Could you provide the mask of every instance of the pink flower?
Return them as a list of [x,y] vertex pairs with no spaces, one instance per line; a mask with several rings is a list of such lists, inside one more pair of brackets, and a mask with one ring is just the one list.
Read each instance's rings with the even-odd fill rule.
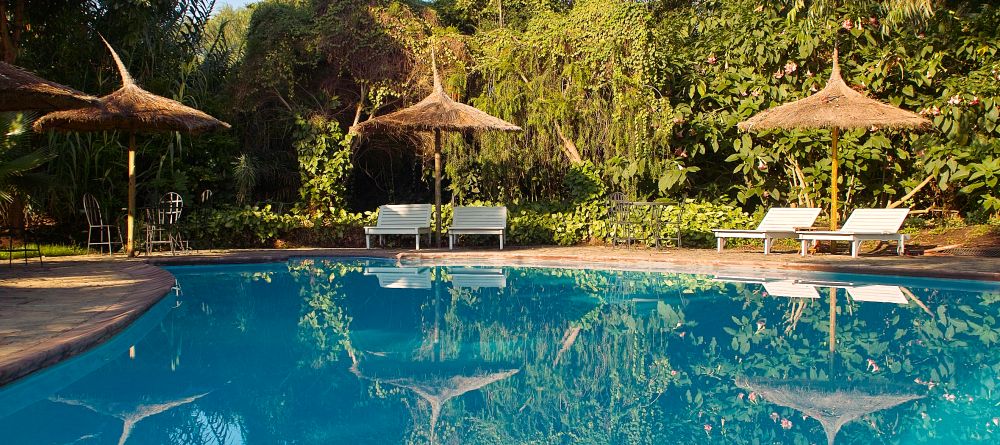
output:
[[958,105],[962,104],[963,100],[960,95],[954,95],[949,99],[948,103],[952,105]]
[[809,77],[814,77],[815,74],[810,70],[807,70],[806,72],[806,76]]
[[675,370],[671,370],[671,372],[670,372],[672,376],[675,376],[679,373]]
[[867,369],[872,372],[875,373],[879,372],[880,368],[876,362],[872,359],[868,358],[870,359],[867,359]]
[[783,78],[785,74],[783,70],[780,69],[773,73],[773,77],[776,79],[780,79]]
[[785,73],[787,74],[791,74],[797,71],[798,66],[797,65],[794,61],[790,61],[785,64],[784,69]]
[[787,430],[791,429],[793,425],[791,421],[787,419],[781,419],[780,423],[782,428],[786,430]]
[[757,401],[757,395],[755,392],[751,392],[748,396],[748,400],[753,403],[756,403]]
[[970,100],[969,104],[972,106],[976,106],[980,104],[981,103],[979,98],[977,97],[979,96],[975,96]]
[[764,161],[759,159],[758,162],[757,169],[760,171],[764,172],[768,171],[768,166]]
[[777,422],[780,417],[778,413],[774,412],[773,411],[770,415],[771,420],[775,422]]
[[877,17],[871,16],[873,17],[869,17],[869,25],[873,26],[877,26],[879,25],[879,21]]
[[743,393],[739,393],[737,397],[738,400],[741,401],[745,398],[745,394]]
[[947,392],[944,396],[945,400],[950,401],[948,402],[953,402],[956,400],[956,396],[952,394],[947,394]]
[[815,84],[814,84],[810,86],[810,91],[815,93],[816,92],[819,90],[817,85]]
[[709,424],[705,424],[704,427],[704,431],[707,433],[711,433],[712,429],[712,426]]
[[754,97],[759,97],[761,94],[760,90],[755,90],[751,92],[751,96]]
[[854,24],[850,18],[846,19],[842,22],[842,27],[847,30],[849,30],[853,29],[854,25]]
[[706,58],[707,63],[711,65],[715,65],[717,63],[717,59],[715,55],[714,54],[709,56],[708,56],[707,60]]
[[993,417],[992,420],[993,425],[998,426],[1000,426],[1000,417]]
[[681,158],[685,158],[688,156],[686,150],[682,148],[679,148],[674,151],[674,155],[677,157]]

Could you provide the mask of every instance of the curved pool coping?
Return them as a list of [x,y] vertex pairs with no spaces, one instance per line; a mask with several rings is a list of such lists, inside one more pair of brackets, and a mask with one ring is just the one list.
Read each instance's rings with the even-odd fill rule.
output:
[[3,296],[0,303],[0,386],[87,351],[113,337],[127,327],[168,294],[175,284],[174,276],[162,268],[138,262],[82,261],[76,262],[58,261],[48,263],[44,268],[38,269],[28,266],[0,276],[0,286]]
[[219,251],[192,255],[149,258],[148,263],[159,265],[183,265],[279,262],[298,257],[370,257],[394,259],[401,262],[452,264],[471,262],[486,264],[560,266],[594,268],[606,268],[704,273],[737,270],[749,273],[804,273],[817,272],[1000,282],[1000,258],[982,258],[942,256],[923,256],[919,257],[887,255],[852,258],[848,255],[812,255],[805,257],[792,253],[764,255],[759,252],[726,251],[721,253],[706,249],[632,250],[595,246],[578,247],[522,247],[503,250],[465,249],[452,251],[440,249],[410,250],[340,248]]

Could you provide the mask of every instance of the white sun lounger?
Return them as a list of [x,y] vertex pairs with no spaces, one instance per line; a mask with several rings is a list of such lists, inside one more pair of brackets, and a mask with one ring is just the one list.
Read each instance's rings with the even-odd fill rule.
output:
[[501,250],[503,249],[507,224],[507,207],[464,207],[460,206],[454,208],[452,225],[448,228],[449,250],[453,248],[458,235],[474,234],[499,235],[499,245]]
[[861,243],[866,240],[897,241],[897,254],[903,255],[905,247],[905,241],[910,235],[898,233],[910,209],[858,209],[853,212],[840,230],[834,231],[798,231],[798,237],[801,242],[801,255],[807,255],[809,241],[821,240],[840,241],[851,241],[851,257],[857,257],[859,252]]
[[782,238],[796,238],[796,230],[812,226],[821,211],[819,208],[771,208],[756,229],[750,230],[717,229],[713,231],[717,239],[717,251],[722,253],[727,238],[747,238],[764,240],[764,254],[769,254],[774,240]]
[[891,303],[904,305],[908,304],[908,300],[901,288],[897,286],[881,285],[863,285],[865,286],[844,287],[853,300],[858,301],[870,302]]
[[404,204],[402,205],[386,205],[380,206],[378,216],[377,225],[364,227],[366,242],[366,248],[371,249],[371,235],[414,235],[416,242],[415,249],[420,250],[420,235],[425,234],[430,234],[430,227],[433,208],[431,204]]
[[777,297],[800,298],[814,299],[819,298],[819,294],[815,286],[807,284],[799,283],[793,280],[776,281],[766,282],[762,284],[764,289],[769,295]]
[[413,267],[370,267],[364,270],[364,275],[368,276],[375,275],[381,288],[408,289],[430,289],[432,285],[431,277],[428,271]]

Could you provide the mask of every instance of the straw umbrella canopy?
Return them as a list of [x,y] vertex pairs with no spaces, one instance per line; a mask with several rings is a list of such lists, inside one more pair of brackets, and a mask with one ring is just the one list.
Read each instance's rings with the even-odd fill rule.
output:
[[37,120],[34,125],[35,131],[41,132],[47,130],[84,131],[120,130],[129,132],[128,165],[129,180],[127,236],[126,252],[130,256],[134,256],[135,179],[135,132],[164,132],[179,131],[195,134],[218,128],[227,128],[231,126],[205,113],[172,100],[148,92],[137,85],[112,47],[105,41],[122,78],[123,87],[99,99],[97,104],[87,107],[50,113]]
[[5,62],[0,62],[0,111],[25,111],[29,110],[50,111],[83,107],[95,104],[98,99],[69,87],[42,78],[28,71]]
[[822,382],[803,380],[747,379],[736,381],[738,387],[757,393],[770,402],[797,410],[810,417],[819,421],[825,431],[829,445],[833,445],[836,436],[844,425],[865,415],[897,406],[904,403],[925,397],[910,392],[905,388],[888,385],[878,385],[866,383],[838,386],[830,382]]
[[466,132],[497,131],[504,132],[522,131],[520,127],[488,114],[471,106],[454,101],[444,92],[437,69],[433,52],[432,51],[433,87],[432,93],[413,106],[388,114],[374,118],[353,127],[352,130],[360,134],[381,130],[392,131],[412,131],[416,132],[429,131],[434,133],[434,166],[435,182],[436,244],[440,245],[441,235],[441,131]]
[[833,55],[833,67],[831,75],[825,88],[809,97],[764,111],[739,124],[739,128],[746,131],[757,130],[806,128],[827,128],[832,130],[830,230],[836,230],[838,225],[838,144],[840,130],[881,128],[894,129],[929,130],[934,127],[932,122],[918,114],[875,100],[849,87],[841,77],[837,49]]

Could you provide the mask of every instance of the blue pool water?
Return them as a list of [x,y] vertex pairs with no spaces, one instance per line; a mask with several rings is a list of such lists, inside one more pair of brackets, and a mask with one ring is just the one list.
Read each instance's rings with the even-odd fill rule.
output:
[[1000,290],[986,283],[826,275],[803,279],[773,279],[623,271],[506,267],[400,267],[381,259],[299,259],[283,263],[169,268],[180,284],[180,295],[171,295],[114,340],[82,356],[0,389],[0,444],[636,444],[693,443],[778,444],[941,444],[996,443],[1000,438],[1000,347]]

